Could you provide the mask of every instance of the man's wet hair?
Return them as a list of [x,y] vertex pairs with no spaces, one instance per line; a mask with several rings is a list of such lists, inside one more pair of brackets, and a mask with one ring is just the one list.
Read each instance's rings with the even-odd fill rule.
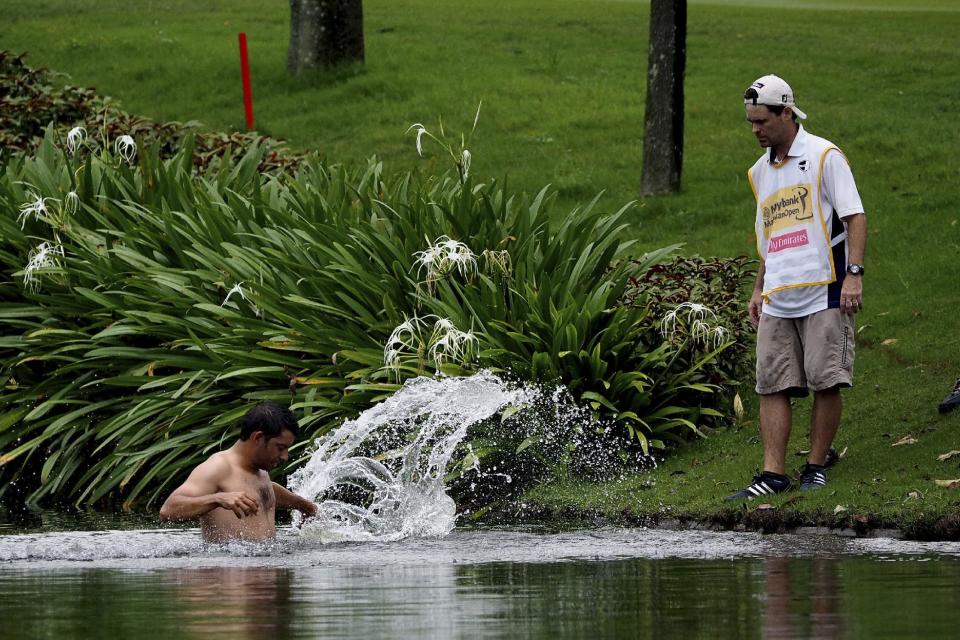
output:
[[[744,101],[752,101],[752,105],[757,105],[757,100],[759,96],[757,91],[751,87],[747,89],[744,95]],[[762,106],[766,106],[774,115],[779,116],[781,115],[786,107],[786,105],[766,105],[759,105]],[[798,119],[796,114],[792,112],[793,120],[795,123]]]
[[246,441],[255,431],[261,431],[267,440],[279,436],[285,431],[290,431],[295,437],[299,437],[299,429],[296,419],[290,410],[273,402],[265,401],[251,408],[243,417],[241,423],[240,439]]

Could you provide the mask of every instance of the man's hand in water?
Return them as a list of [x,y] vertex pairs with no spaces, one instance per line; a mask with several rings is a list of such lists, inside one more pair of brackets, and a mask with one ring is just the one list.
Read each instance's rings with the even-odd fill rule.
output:
[[294,493],[282,486],[274,482],[273,487],[278,509],[295,509],[303,515],[298,526],[301,526],[316,516],[319,509],[318,505],[312,501],[304,497]]
[[297,510],[301,512],[302,516],[296,524],[297,529],[301,529],[315,519],[319,511],[319,508],[317,504],[306,500],[302,505],[298,506]]
[[257,514],[259,510],[259,504],[257,500],[249,494],[245,492],[222,492],[217,495],[217,502],[220,507],[233,511],[238,518]]

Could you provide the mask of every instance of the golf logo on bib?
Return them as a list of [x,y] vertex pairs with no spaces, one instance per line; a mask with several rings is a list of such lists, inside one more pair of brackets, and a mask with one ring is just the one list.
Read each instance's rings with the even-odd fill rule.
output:
[[812,186],[808,184],[800,184],[783,188],[768,196],[761,204],[765,239],[769,240],[774,233],[795,226],[813,218],[813,207],[810,196]]

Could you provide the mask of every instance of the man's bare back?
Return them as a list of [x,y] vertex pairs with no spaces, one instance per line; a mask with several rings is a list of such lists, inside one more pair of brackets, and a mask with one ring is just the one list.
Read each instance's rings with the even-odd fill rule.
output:
[[[249,412],[241,437],[230,449],[215,454],[196,467],[185,482],[170,495],[160,510],[161,519],[177,521],[199,519],[204,540],[214,542],[237,540],[260,541],[276,536],[275,515],[277,509],[297,509],[309,516],[316,513],[317,505],[271,481],[267,471],[288,458],[288,448],[294,443],[296,424],[288,410],[265,402]],[[275,435],[268,435],[256,429],[256,419],[269,419],[277,416],[286,422],[267,431],[280,431]],[[257,411],[268,414],[263,418]]]

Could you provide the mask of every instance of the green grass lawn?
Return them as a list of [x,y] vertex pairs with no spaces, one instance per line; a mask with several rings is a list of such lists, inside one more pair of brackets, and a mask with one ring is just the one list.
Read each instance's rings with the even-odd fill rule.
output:
[[[753,198],[744,173],[760,152],[745,123],[740,95],[754,78],[774,71],[792,83],[811,131],[839,143],[852,163],[870,223],[864,310],[858,319],[857,386],[846,394],[847,409],[837,442],[849,451],[827,491],[791,507],[830,514],[838,503],[896,519],[958,509],[960,493],[935,487],[933,478],[960,478],[960,458],[937,463],[936,455],[960,447],[960,414],[938,417],[935,407],[960,373],[960,232],[958,134],[951,117],[960,102],[960,6],[954,1],[867,0],[840,2],[715,1],[690,3],[686,83],[686,136],[683,190],[677,195],[638,202],[631,230],[646,248],[682,241],[690,253],[729,255],[753,252]],[[552,182],[566,208],[605,190],[604,202],[610,210],[637,198],[640,171],[649,4],[627,0],[494,0],[486,2],[403,0],[365,2],[367,62],[360,72],[292,79],[284,71],[290,12],[286,0],[234,1],[0,0],[0,48],[30,52],[29,62],[67,73],[72,84],[89,85],[119,100],[128,111],[159,119],[199,120],[213,129],[241,128],[243,120],[236,33],[246,31],[250,41],[257,126],[261,132],[288,139],[294,149],[315,149],[331,160],[358,162],[376,153],[392,168],[446,168],[435,146],[420,160],[405,129],[413,122],[435,123],[440,115],[450,130],[468,129],[481,98],[483,107],[472,147],[474,175],[507,178],[514,187],[532,191]],[[754,404],[738,429],[690,446],[652,474],[605,486],[557,485],[539,492],[537,499],[550,504],[608,505],[611,510],[657,510],[661,502],[676,512],[709,513],[720,497],[747,481],[761,459]],[[792,450],[802,449],[809,403],[800,403]],[[894,448],[892,442],[909,433],[919,442]]]

